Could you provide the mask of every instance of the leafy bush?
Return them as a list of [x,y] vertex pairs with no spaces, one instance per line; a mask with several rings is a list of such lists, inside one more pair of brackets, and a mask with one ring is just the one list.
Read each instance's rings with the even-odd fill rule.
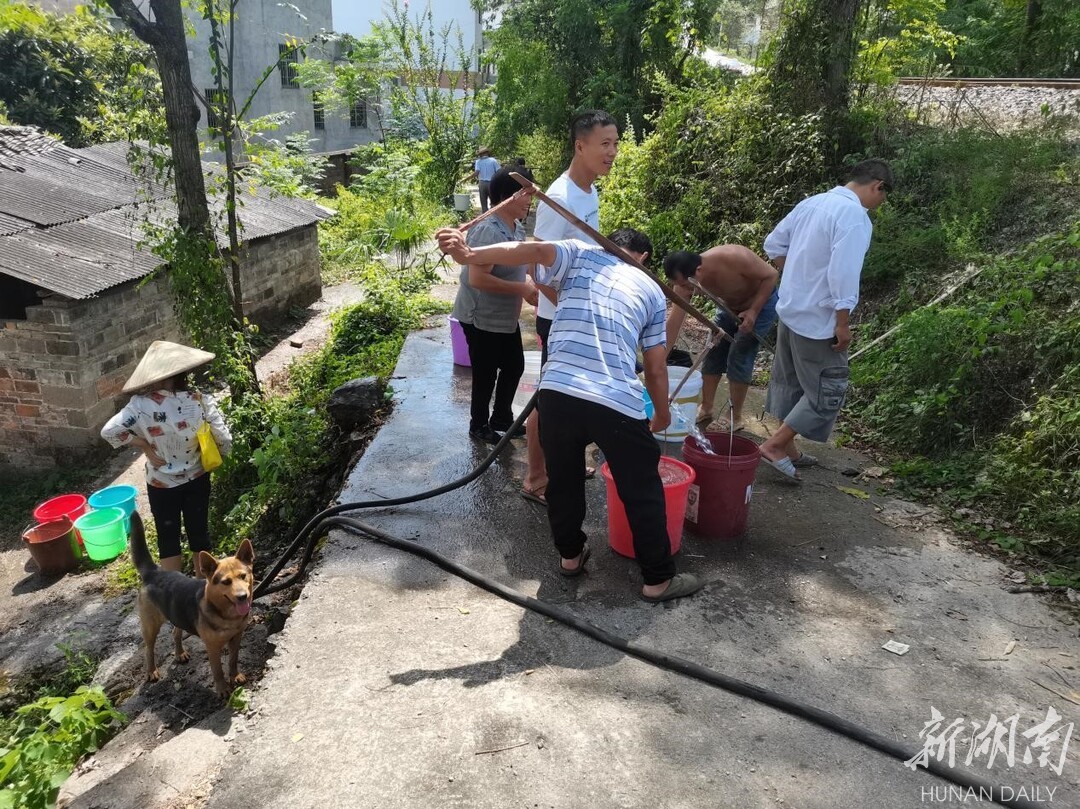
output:
[[[337,197],[327,203],[337,209],[337,217],[320,225],[320,243],[324,267],[324,283],[331,283],[349,279],[358,280],[365,267],[381,254],[390,253],[397,258],[399,272],[406,273],[413,267],[421,245],[441,226],[452,220],[446,208],[429,200],[423,193],[421,172],[426,152],[414,144],[396,143],[391,145],[375,145],[358,149],[354,160],[365,172],[354,180],[350,188],[338,188]],[[422,271],[426,274],[428,268],[422,264],[426,254],[419,253]]]
[[326,500],[325,482],[343,468],[347,446],[325,410],[331,391],[351,379],[372,375],[385,378],[391,374],[407,332],[422,325],[424,316],[447,308],[426,295],[430,280],[415,273],[400,274],[371,263],[359,275],[365,290],[365,300],[334,315],[329,342],[320,350],[295,361],[289,370],[288,391],[283,395],[269,398],[249,396],[224,402],[224,409],[234,437],[233,449],[214,479],[213,512],[221,549],[231,552],[241,537],[256,533],[284,538]]
[[747,80],[730,87],[704,81],[686,90],[668,88],[667,101],[656,122],[655,130],[635,150],[624,140],[623,151],[603,187],[601,214],[604,230],[627,225],[645,226],[659,258],[674,249],[704,249],[723,242],[736,242],[759,247],[772,226],[799,200],[817,188],[827,173],[824,135],[818,115],[792,116],[770,106],[758,80]]
[[[875,155],[888,157],[899,180],[889,202],[876,213],[873,241],[864,266],[863,279],[869,290],[903,283],[908,286],[939,288],[942,278],[996,245],[1004,228],[1016,226],[1008,220],[1011,203],[1029,193],[1045,193],[1046,186],[1065,159],[1067,145],[1052,132],[1018,132],[1002,135],[969,128],[951,132],[928,128],[898,128],[894,118],[881,123],[887,134],[878,138]],[[1005,249],[1015,249],[1017,238],[1025,241],[1040,233],[1016,233]]]
[[988,260],[982,274],[944,309],[924,309],[899,317],[897,334],[852,365],[853,386],[851,402],[860,427],[874,440],[925,457],[924,462],[900,470],[931,489],[941,486],[942,474],[976,501],[1029,535],[1028,545],[1041,549],[1060,563],[1080,568],[1080,522],[1077,518],[1080,487],[1080,318],[1075,290],[1080,286],[1080,223],[1078,219],[1064,232],[1041,238],[1011,256]]
[[60,787],[83,756],[99,749],[125,720],[125,716],[115,710],[101,688],[81,686],[70,696],[43,697],[18,709],[10,730],[0,738],[0,807],[7,809],[49,809],[53,806]]
[[526,164],[532,171],[536,182],[541,188],[545,188],[561,174],[568,163],[566,156],[567,147],[565,145],[567,138],[559,138],[541,129],[537,129],[529,134],[519,137],[514,148],[515,153],[525,158]]

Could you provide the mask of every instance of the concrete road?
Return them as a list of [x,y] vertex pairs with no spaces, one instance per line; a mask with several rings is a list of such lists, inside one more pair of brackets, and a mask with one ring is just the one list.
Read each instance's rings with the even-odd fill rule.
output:
[[[789,715],[627,658],[549,620],[505,603],[418,559],[342,532],[334,532],[283,633],[248,720],[234,720],[207,806],[223,809],[250,807],[818,807],[831,809],[974,804],[936,778]],[[838,473],[843,467],[871,465],[852,452],[815,446],[826,466],[807,472],[802,486],[789,485],[769,469],[759,469],[748,533],[738,542],[686,538],[678,564],[709,582],[701,594],[674,604],[648,605],[637,598],[641,580],[634,564],[607,549],[604,482],[588,482],[590,511],[586,527],[594,552],[588,575],[573,582],[558,577],[544,510],[518,497],[525,442],[516,442],[479,481],[435,500],[356,515],[397,536],[415,539],[519,590],[560,605],[613,632],[814,704],[916,748],[932,707],[967,727],[1018,714],[1016,762],[974,760],[984,776],[1053,807],[1080,806],[1076,740],[1068,751],[1060,773],[1021,761],[1028,740],[1019,735],[1055,709],[1070,723],[1078,718],[1077,630],[1035,595],[1007,595],[1004,565],[961,546],[924,509],[883,497],[874,481],[858,483]],[[487,451],[467,438],[469,373],[453,367],[446,326],[409,337],[393,380],[396,410],[349,478],[341,501],[396,497],[453,481],[474,467]],[[881,649],[888,639],[911,645],[903,657]],[[857,498],[836,487],[861,488],[870,498]]]

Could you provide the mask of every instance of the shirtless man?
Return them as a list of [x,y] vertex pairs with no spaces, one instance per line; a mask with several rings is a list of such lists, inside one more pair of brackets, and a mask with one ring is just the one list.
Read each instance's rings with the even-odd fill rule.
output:
[[[753,373],[755,359],[762,341],[768,334],[776,318],[778,271],[749,249],[740,245],[728,244],[712,248],[701,254],[684,251],[673,252],[665,258],[664,269],[676,292],[689,300],[695,290],[692,278],[705,290],[724,301],[730,311],[738,314],[738,320],[721,310],[714,322],[734,338],[734,344],[722,339],[711,349],[702,366],[703,396],[697,417],[698,424],[713,422],[714,400],[721,376],[726,372],[732,406],[731,423],[723,418],[723,429],[737,431],[744,428],[742,411]],[[676,306],[667,322],[667,344],[669,351],[674,346],[685,318],[685,312]]]

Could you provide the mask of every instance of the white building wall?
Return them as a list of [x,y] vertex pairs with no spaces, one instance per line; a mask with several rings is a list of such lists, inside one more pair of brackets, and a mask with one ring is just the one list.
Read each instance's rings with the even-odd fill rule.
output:
[[[313,149],[318,152],[343,150],[379,139],[374,116],[369,114],[366,127],[351,127],[348,111],[326,111],[324,115],[325,129],[316,129],[311,91],[305,88],[284,86],[278,66],[279,48],[291,38],[306,40],[321,32],[331,32],[334,28],[331,0],[296,0],[290,5],[276,0],[246,0],[238,6],[235,34],[234,79],[237,108],[242,105],[269,65],[275,68],[259,90],[246,117],[250,119],[280,112],[292,113],[291,121],[265,136],[283,141],[288,134],[306,130]],[[193,19],[196,35],[189,48],[193,82],[200,91],[214,87],[208,45],[210,38],[209,23]],[[301,14],[289,6],[294,4]]]

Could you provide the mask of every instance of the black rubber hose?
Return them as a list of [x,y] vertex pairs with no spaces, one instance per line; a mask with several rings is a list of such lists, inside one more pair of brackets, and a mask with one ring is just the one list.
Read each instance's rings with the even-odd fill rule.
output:
[[[490,467],[500,453],[512,439],[513,434],[521,428],[536,404],[538,394],[534,393],[511,426],[480,465],[467,475],[437,488],[411,495],[396,498],[338,504],[319,512],[308,521],[290,545],[261,580],[254,592],[253,599],[289,588],[301,577],[314,552],[319,535],[315,530],[319,523],[328,518],[349,511],[370,508],[389,507],[417,502],[435,497],[464,486],[476,479]],[[274,580],[306,539],[307,545],[296,573],[280,581]]]
[[[340,516],[326,516],[318,527],[335,525],[428,560],[440,568],[516,605],[553,619],[599,642],[645,662],[770,706],[788,714],[808,721],[904,762],[919,754],[921,749],[912,749],[834,714],[784,695],[721,673],[700,664],[644,646],[615,635],[560,607],[517,592],[498,581],[462,565],[419,543],[393,536],[353,518]],[[1028,800],[1002,797],[1002,788],[964,770],[956,770],[928,756],[925,769],[941,778],[1011,809],[1035,809],[1040,805]]]
[[[535,393],[502,439],[476,469],[460,479],[431,490],[399,498],[345,503],[325,509],[312,517],[256,588],[255,598],[287,588],[300,578],[311,559],[317,542],[325,527],[336,525],[421,557],[487,591],[521,607],[546,616],[632,657],[765,704],[839,734],[903,761],[907,761],[921,751],[911,749],[831,713],[780,694],[720,673],[699,664],[643,646],[612,634],[559,607],[519,593],[497,581],[461,565],[418,543],[393,536],[353,518],[339,516],[345,511],[402,505],[435,497],[466,485],[485,472],[523,424],[537,403]],[[941,778],[1012,809],[1036,809],[1037,805],[1027,800],[1003,797],[1001,788],[965,771],[952,769],[929,757],[925,769]],[[277,582],[273,580],[306,539],[307,543],[296,574]]]

